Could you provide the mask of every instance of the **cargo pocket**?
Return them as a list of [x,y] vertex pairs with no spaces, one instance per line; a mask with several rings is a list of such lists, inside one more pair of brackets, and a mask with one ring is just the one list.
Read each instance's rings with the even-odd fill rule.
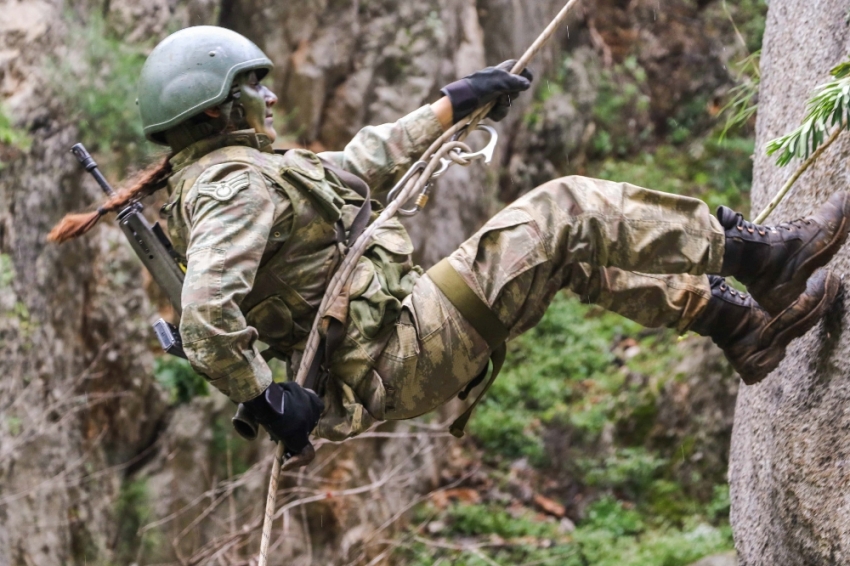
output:
[[[396,324],[387,344],[375,364],[375,371],[383,382],[385,393],[385,410],[382,418],[399,418],[399,411],[404,415],[410,414],[410,408],[404,406],[403,398],[416,398],[425,396],[425,390],[419,391],[426,385],[417,376],[417,367],[420,353],[418,336],[416,328],[412,321],[412,317],[406,309]],[[405,416],[400,418],[409,418]]]
[[271,296],[262,301],[250,310],[246,315],[246,322],[257,330],[262,340],[273,346],[287,346],[293,344],[293,321],[291,311],[281,298],[277,296]]
[[495,216],[476,234],[466,241],[453,256],[468,267],[469,273],[460,275],[469,282],[470,275],[478,289],[473,288],[489,305],[493,305],[506,285],[524,273],[549,259],[543,239],[536,224],[531,216],[523,210],[508,208]]

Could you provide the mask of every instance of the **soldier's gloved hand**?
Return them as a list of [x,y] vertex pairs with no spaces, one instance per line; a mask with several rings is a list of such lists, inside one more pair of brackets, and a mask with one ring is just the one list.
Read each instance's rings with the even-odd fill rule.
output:
[[283,442],[288,452],[298,455],[309,443],[309,435],[316,425],[324,409],[324,403],[315,393],[293,382],[273,383],[259,396],[244,403],[256,420],[266,428],[273,437]]
[[498,122],[506,117],[511,106],[511,102],[522,92],[529,89],[533,80],[533,72],[529,69],[524,69],[520,75],[511,74],[510,70],[517,60],[508,60],[495,67],[489,67],[448,85],[440,91],[448,97],[452,105],[453,113],[453,119],[455,123],[472,113],[475,109],[494,100],[498,99],[496,104],[487,117]]

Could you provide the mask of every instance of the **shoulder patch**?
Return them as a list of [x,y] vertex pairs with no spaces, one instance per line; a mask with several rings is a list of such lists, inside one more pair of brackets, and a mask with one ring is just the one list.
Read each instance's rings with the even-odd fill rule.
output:
[[247,187],[250,184],[249,171],[244,171],[221,181],[211,182],[199,179],[197,183],[197,194],[211,197],[222,202],[230,200],[241,190]]

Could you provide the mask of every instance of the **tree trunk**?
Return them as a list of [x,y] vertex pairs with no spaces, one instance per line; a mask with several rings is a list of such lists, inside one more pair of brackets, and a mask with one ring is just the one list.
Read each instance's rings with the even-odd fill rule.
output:
[[[850,450],[847,445],[847,432],[850,428],[850,387],[846,378],[850,373],[850,336],[843,335],[849,320],[842,297],[833,312],[809,334],[791,344],[783,364],[764,383],[740,389],[732,442],[730,474],[733,528],[742,565],[834,565],[850,563],[850,502],[845,493],[850,480]],[[779,189],[799,162],[780,170],[765,153],[766,143],[799,125],[813,87],[827,81],[829,69],[848,57],[848,4],[842,0],[775,0],[771,1],[762,56],[762,71],[753,192],[753,218]],[[801,179],[787,200],[772,215],[768,224],[809,214],[834,191],[847,189],[847,159],[850,148],[850,136],[844,134]],[[831,264],[838,273],[847,273],[850,256],[845,248]]]

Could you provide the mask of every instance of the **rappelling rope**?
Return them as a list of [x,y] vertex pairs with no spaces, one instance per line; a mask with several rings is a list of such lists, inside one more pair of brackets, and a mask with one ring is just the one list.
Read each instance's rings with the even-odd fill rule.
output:
[[[441,159],[448,159],[466,165],[463,158],[457,158],[457,150],[471,154],[470,148],[462,141],[492,109],[497,101],[493,101],[451,127],[429,147],[420,160],[428,164],[421,172],[410,177],[398,195],[366,229],[351,247],[329,284],[314,321],[304,351],[296,380],[299,385],[303,385],[320,343],[319,327],[328,307],[340,293],[369,244],[375,232],[387,221],[397,214],[402,205],[414,196],[422,193],[434,174],[442,166]],[[285,451],[284,443],[278,442],[267,498],[258,566],[266,566],[273,516],[281,466]],[[566,4],[518,61],[510,71],[514,74],[519,74],[553,36],[566,19],[570,11],[580,0],[569,0]]]

